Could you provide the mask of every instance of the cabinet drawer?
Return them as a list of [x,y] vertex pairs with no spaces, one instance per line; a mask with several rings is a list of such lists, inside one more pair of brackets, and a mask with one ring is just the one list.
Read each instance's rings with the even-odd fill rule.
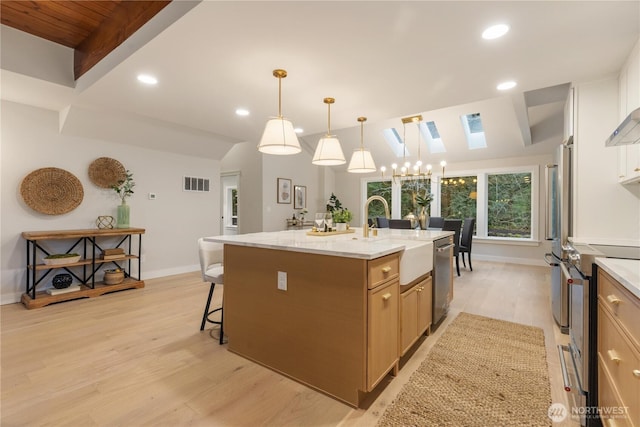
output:
[[611,314],[607,310],[601,301],[598,308],[598,352],[599,358],[602,362],[611,381],[618,393],[621,401],[627,406],[628,415],[631,420],[640,420],[640,354],[633,347]]
[[619,322],[624,330],[628,333],[634,345],[640,350],[640,310],[640,301],[628,291],[620,285],[609,275],[604,271],[599,269],[598,277],[599,297],[605,305]]
[[601,412],[601,420],[603,427],[633,427],[630,415],[626,413],[624,408],[625,404],[621,401],[614,384],[605,367],[605,363],[603,359],[599,357],[598,362],[598,406]]
[[399,254],[393,254],[386,256],[369,261],[368,266],[368,289],[372,289],[389,280],[397,278],[399,275]]

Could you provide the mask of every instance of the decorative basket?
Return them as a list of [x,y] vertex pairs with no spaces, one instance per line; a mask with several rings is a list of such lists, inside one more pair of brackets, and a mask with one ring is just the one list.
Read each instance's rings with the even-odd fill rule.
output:
[[121,283],[124,281],[124,272],[125,271],[113,269],[115,270],[105,270],[104,275],[104,283],[107,285],[113,285]]
[[112,158],[104,157],[100,157],[91,163],[88,171],[90,180],[97,186],[103,188],[112,188],[112,186],[117,185],[119,181],[125,180],[126,176],[126,171],[123,165],[118,161]]
[[82,184],[76,176],[65,170],[53,167],[48,167],[35,170],[25,177],[20,186],[20,193],[27,206],[40,213],[51,215],[58,215],[70,212],[80,205],[84,196],[84,192]]

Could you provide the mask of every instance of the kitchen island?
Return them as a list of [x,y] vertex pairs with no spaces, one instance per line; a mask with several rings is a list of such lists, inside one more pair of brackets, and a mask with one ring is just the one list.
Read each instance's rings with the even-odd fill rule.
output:
[[397,373],[401,347],[401,288],[423,290],[430,304],[431,280],[430,273],[433,267],[433,241],[454,234],[448,231],[381,230],[377,237],[363,238],[360,228],[353,233],[328,236],[309,236],[305,230],[208,237],[204,240],[224,243],[224,329],[229,338],[229,350],[270,368],[353,406],[358,406],[368,392],[372,391],[389,372]]

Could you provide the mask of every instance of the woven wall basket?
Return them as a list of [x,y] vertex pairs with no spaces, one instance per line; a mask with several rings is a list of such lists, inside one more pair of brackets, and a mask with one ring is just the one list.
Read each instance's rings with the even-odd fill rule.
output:
[[90,180],[99,187],[104,188],[112,188],[112,186],[117,185],[119,181],[122,181],[126,179],[126,171],[123,165],[118,161],[112,158],[104,157],[100,157],[91,163],[88,171]]
[[76,176],[65,170],[52,167],[48,167],[35,170],[25,177],[22,182],[20,188],[21,195],[26,204],[34,210],[41,213],[51,215],[60,215],[71,211],[81,204],[84,194],[83,186]]

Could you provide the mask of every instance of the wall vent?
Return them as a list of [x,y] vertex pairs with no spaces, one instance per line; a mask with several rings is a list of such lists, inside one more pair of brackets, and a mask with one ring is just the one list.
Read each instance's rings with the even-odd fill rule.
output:
[[185,176],[183,179],[183,191],[198,192],[210,192],[210,178],[194,177]]

